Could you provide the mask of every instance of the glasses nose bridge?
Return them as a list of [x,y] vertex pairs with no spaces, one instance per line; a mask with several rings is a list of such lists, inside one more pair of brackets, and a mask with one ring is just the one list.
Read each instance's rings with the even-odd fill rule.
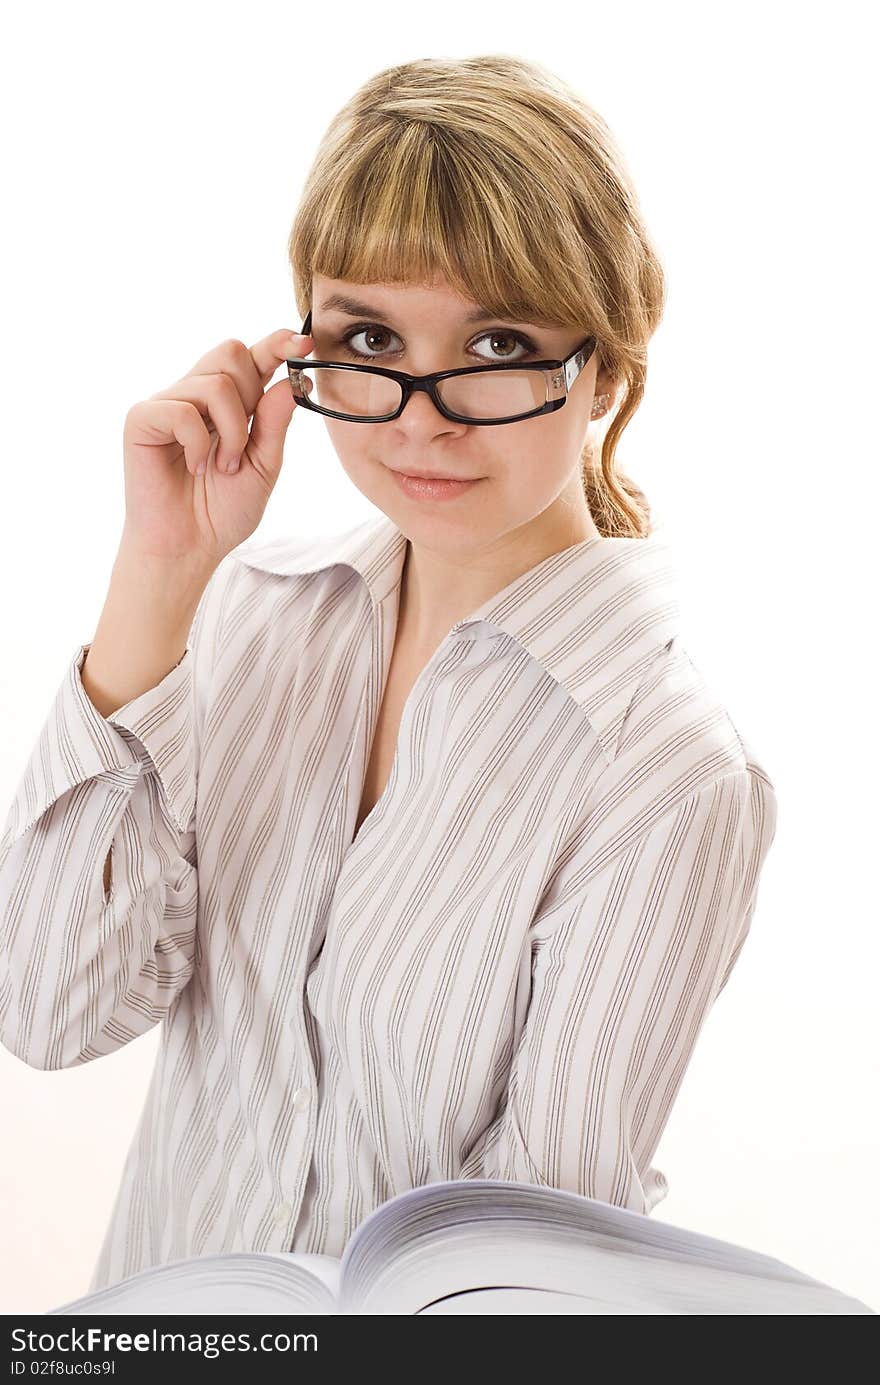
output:
[[404,396],[401,406],[400,413],[402,414],[409,402],[412,395],[418,392],[426,394],[430,399],[436,410],[445,418],[449,417],[442,403],[439,394],[436,375],[430,374],[425,376],[408,376],[403,383],[403,390]]

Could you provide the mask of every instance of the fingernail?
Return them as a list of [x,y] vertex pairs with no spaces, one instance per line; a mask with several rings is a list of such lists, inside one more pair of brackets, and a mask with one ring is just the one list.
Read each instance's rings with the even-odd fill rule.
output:
[[226,469],[228,474],[236,472],[239,466],[240,458],[236,457],[230,460]]

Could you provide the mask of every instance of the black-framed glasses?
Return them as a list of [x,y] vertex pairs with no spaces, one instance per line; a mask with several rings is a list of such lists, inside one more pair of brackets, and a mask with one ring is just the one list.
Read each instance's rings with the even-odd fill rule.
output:
[[[596,349],[597,339],[590,335],[564,360],[544,360],[536,362],[506,362],[484,367],[467,367],[418,376],[378,366],[290,357],[286,362],[296,405],[335,418],[355,422],[384,422],[399,418],[414,391],[427,392],[438,411],[448,419],[478,426],[510,423],[552,412],[564,406],[571,386]],[[311,309],[301,329],[303,335],[311,334]]]

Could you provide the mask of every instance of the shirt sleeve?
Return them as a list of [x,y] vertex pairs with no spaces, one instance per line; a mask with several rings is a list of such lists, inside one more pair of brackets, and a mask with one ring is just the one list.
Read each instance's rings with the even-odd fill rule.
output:
[[574,898],[567,890],[535,919],[531,932],[531,992],[502,1107],[462,1167],[459,1177],[484,1177],[553,1186],[646,1214],[667,1194],[665,1175],[649,1166],[709,1010],[729,978],[752,921],[761,867],[776,830],[776,797],[768,777],[751,766],[725,775],[683,798],[630,840],[586,845],[573,864]]
[[[12,1054],[39,1070],[73,1067],[112,1052],[161,1021],[193,973],[199,880],[195,844],[198,743],[219,607],[233,560],[229,556],[217,567],[202,595],[182,658],[156,685],[104,718],[83,689],[80,673],[89,645],[80,645],[71,659],[15,792],[0,840],[0,1041]],[[111,887],[104,896],[104,863],[111,846]]]

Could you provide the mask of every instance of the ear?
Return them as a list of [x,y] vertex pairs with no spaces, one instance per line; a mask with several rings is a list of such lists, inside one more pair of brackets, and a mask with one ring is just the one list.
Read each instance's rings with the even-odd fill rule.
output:
[[604,393],[615,396],[620,382],[616,377],[611,367],[600,359],[597,368],[594,393],[598,395]]
[[594,388],[594,401],[601,396],[606,396],[600,417],[609,412],[615,403],[619,385],[619,381],[608,367],[602,366],[597,371]]
[[597,391],[601,386],[602,392],[614,391],[617,387],[618,381],[610,367],[602,365],[598,371],[596,379],[597,385]]

